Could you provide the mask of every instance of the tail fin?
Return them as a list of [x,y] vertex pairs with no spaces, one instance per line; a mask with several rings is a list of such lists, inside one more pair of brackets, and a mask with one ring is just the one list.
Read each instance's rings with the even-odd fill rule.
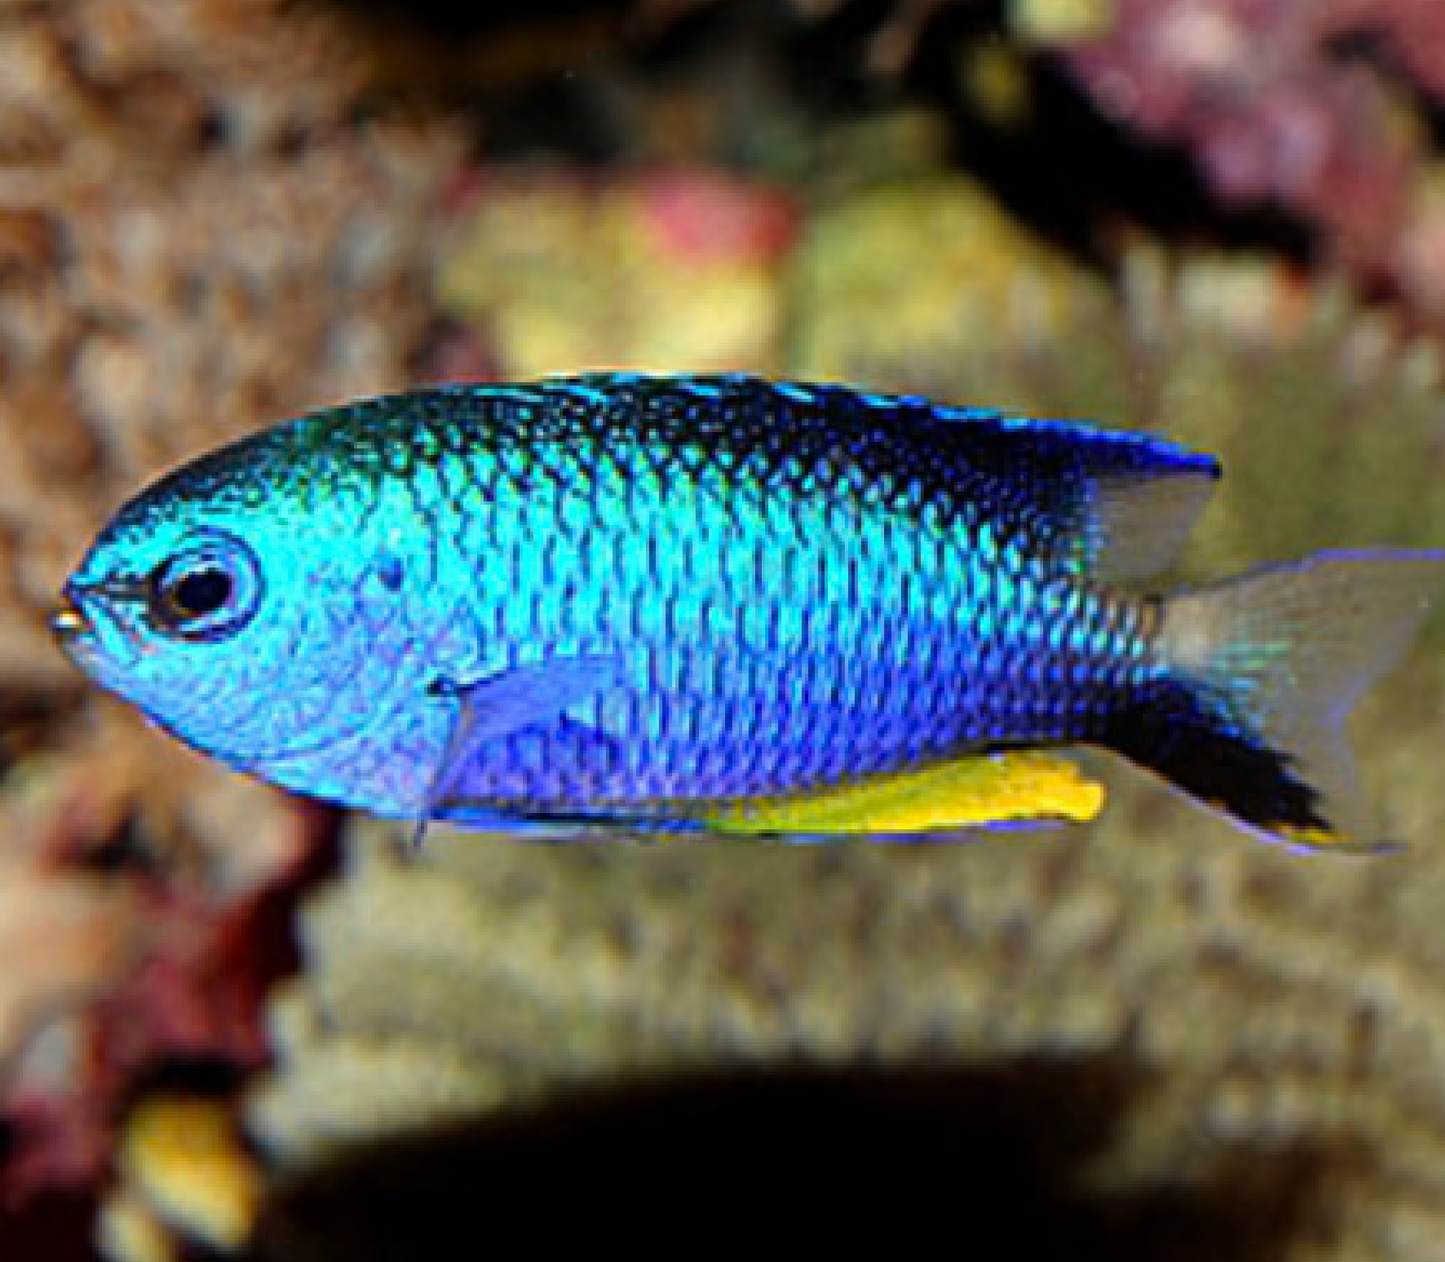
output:
[[1342,726],[1359,697],[1392,665],[1414,635],[1445,575],[1445,551],[1374,550],[1321,553],[1292,564],[1270,567],[1214,587],[1181,594],[1164,601],[1160,642],[1170,669],[1140,706],[1110,733],[1109,744],[1265,838],[1305,849],[1374,850],[1389,845],[1376,840],[1361,805]]

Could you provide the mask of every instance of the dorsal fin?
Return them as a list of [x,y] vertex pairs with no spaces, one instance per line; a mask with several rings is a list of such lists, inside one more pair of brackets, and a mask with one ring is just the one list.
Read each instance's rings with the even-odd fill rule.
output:
[[1210,460],[1205,468],[1136,474],[1105,474],[1093,478],[1085,517],[1082,567],[1091,579],[1102,584],[1130,584],[1145,580],[1167,568],[1178,554],[1219,478],[1219,466]]
[[985,518],[1066,569],[1104,583],[1139,581],[1167,567],[1187,537],[1222,472],[1215,458],[1150,434],[1103,429],[1080,421],[1040,419],[989,409],[940,405],[921,397],[880,395],[834,387],[818,387],[818,401],[844,416],[864,441],[853,449],[854,457],[876,454],[916,465],[921,454],[927,480],[957,502],[973,504]]
[[993,493],[982,497],[1001,526],[1027,536],[1030,545],[1045,552],[1057,564],[1100,583],[1137,582],[1166,568],[1181,548],[1222,473],[1217,459],[1147,433],[1103,429],[1078,421],[1047,420],[973,409],[937,408],[939,418],[952,422],[952,448],[965,484],[987,478]]

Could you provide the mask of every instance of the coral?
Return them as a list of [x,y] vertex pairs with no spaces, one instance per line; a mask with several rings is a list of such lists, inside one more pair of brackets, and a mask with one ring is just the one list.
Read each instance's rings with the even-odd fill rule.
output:
[[348,23],[335,13],[279,0],[77,0],[64,4],[11,0],[0,12],[0,452],[0,692],[5,696],[4,795],[0,800],[7,877],[0,932],[15,947],[0,990],[0,1041],[10,1070],[1,1117],[8,1137],[0,1189],[12,1206],[41,1191],[92,1189],[106,1162],[118,1102],[158,1065],[197,1055],[248,1066],[259,1058],[258,995],[278,966],[256,919],[301,873],[325,829],[281,796],[235,781],[144,731],[133,715],[87,692],[52,647],[45,622],[63,577],[118,501],[170,462],[303,407],[393,386],[407,376],[435,316],[424,296],[434,238],[428,220],[459,153],[451,123],[369,107],[363,60]]
[[[944,394],[955,373],[935,381],[936,365],[948,365],[954,356],[980,360],[1014,356],[1023,345],[1045,346],[1107,309],[1105,286],[1090,281],[1073,263],[1008,218],[983,187],[961,176],[932,173],[869,183],[841,193],[809,217],[788,275],[798,298],[787,369],[798,376],[855,380]],[[860,318],[860,312],[878,312],[878,319]]]
[[[867,6],[853,0],[793,0],[791,21],[851,46],[838,60],[892,86],[909,83],[920,64],[950,59],[969,124],[992,130],[1010,179],[1065,191],[1075,216],[1091,222],[1070,224],[1075,233],[1107,237],[1122,192],[1158,178],[1157,150],[1178,152],[1195,169],[1217,205],[1197,210],[1216,226],[1288,227],[1306,240],[1323,265],[1348,272],[1357,286],[1389,297],[1437,335],[1445,325],[1445,248],[1441,244],[1441,152],[1437,116],[1445,96],[1445,8],[1431,0],[1316,0],[1020,0],[994,7],[968,0],[902,0]],[[1114,131],[1093,150],[1064,154],[1087,107],[1074,100],[1046,125],[1058,130],[1042,153],[1017,140],[1041,119],[1035,110],[1061,69]],[[653,0],[641,6],[644,28],[663,26],[707,5],[698,0]],[[1124,185],[1104,206],[1105,222],[1097,222],[1095,177]],[[1093,165],[1110,144],[1122,162]],[[1031,176],[1027,167],[1040,161],[1054,168],[1045,176]],[[1174,169],[1175,196],[1194,199]],[[1138,197],[1162,192],[1135,188]]]
[[[12,4],[0,16],[0,55],[9,70],[0,91],[0,238],[9,283],[0,291],[0,361],[8,385],[0,409],[0,453],[6,473],[3,571],[15,598],[5,607],[6,659],[27,686],[54,685],[58,672],[39,618],[64,573],[108,509],[142,477],[190,452],[314,402],[390,385],[403,375],[429,313],[414,292],[429,253],[423,222],[452,156],[446,135],[397,124],[354,125],[349,116],[361,91],[355,60],[335,26],[267,0],[218,0],[160,7],[131,0],[86,0],[72,5]],[[205,328],[205,338],[179,336],[185,328]],[[78,492],[57,497],[57,481]]]
[[1352,261],[1378,248],[1382,228],[1400,223],[1411,155],[1411,137],[1391,118],[1392,105],[1379,80],[1363,65],[1352,65],[1329,56],[1328,41],[1340,33],[1339,5],[1292,6],[1267,3],[1126,3],[1119,6],[1109,33],[1074,52],[1070,60],[1099,102],[1114,115],[1154,135],[1190,141],[1213,184],[1227,200],[1294,206],[1322,225],[1330,241]]
[[168,1234],[172,1229],[183,1238],[199,1241],[218,1253],[234,1253],[243,1247],[257,1212],[261,1190],[260,1174],[237,1136],[234,1119],[222,1103],[202,1095],[160,1094],[144,1099],[129,1116],[119,1154],[122,1188],[105,1204],[102,1235],[108,1257],[127,1262],[178,1257],[178,1251],[171,1247]]
[[[264,874],[253,865],[239,888],[176,866],[147,869],[107,868],[96,848],[122,831],[105,796],[115,785],[90,789],[48,812],[51,822],[6,862],[12,881],[0,912],[0,929],[13,949],[5,986],[6,1075],[3,1120],[6,1143],[0,1193],[7,1205],[22,1208],[62,1191],[93,1194],[110,1163],[114,1130],[126,1102],[141,1083],[161,1071],[195,1063],[239,1074],[262,1063],[268,1053],[259,1017],[272,982],[295,964],[290,928],[293,904],[325,855],[329,821],[323,813],[257,805],[272,794],[248,788],[236,805],[247,811],[245,826],[235,814],[219,821],[227,839],[253,840],[272,865]],[[12,1226],[0,1218],[0,1243]]]
[[783,331],[777,274],[793,235],[796,210],[780,190],[704,171],[658,170],[624,179],[587,181],[560,175],[530,177],[483,171],[477,175],[471,201],[459,213],[458,243],[441,272],[440,298],[462,321],[485,329],[500,376],[514,378],[588,367],[681,365],[692,368],[756,366],[776,360]]
[[[55,1027],[61,1015],[92,1003],[130,970],[141,934],[134,892],[98,875],[79,875],[51,862],[44,841],[12,834],[0,864],[3,877],[0,887],[0,942],[6,959],[29,961],[28,967],[14,969],[0,997],[0,1065],[12,1072],[31,1048],[38,1030]],[[35,943],[49,944],[43,953],[33,951]]]
[[[614,1093],[617,1135],[655,1135],[645,1084],[687,1083],[707,1074],[755,1084],[763,1067],[867,1072],[902,1085],[929,1066],[959,1089],[992,1066],[1033,1086],[1104,1064],[1133,1084],[1085,1163],[1099,1219],[1207,1182],[1216,1163],[1263,1151],[1275,1177],[1235,1204],[1232,1243],[1090,1250],[1066,1234],[1080,1257],[1267,1257],[1299,1262],[1434,1258],[1445,1130],[1436,1068],[1445,1052],[1439,918],[1445,905],[1444,817],[1432,776],[1444,679],[1438,618],[1426,646],[1368,707],[1358,728],[1363,759],[1400,834],[1419,842],[1403,856],[1361,863],[1308,859],[1260,846],[1115,766],[1101,824],[1084,834],[940,847],[769,848],[725,842],[536,849],[438,830],[421,856],[400,855],[388,828],[370,825],[354,835],[342,878],[312,899],[301,918],[307,967],[272,1007],[278,1064],[251,1092],[249,1123],[279,1168],[332,1189],[338,1211],[304,1233],[307,1198],[271,1206],[282,1257],[382,1257],[389,1227],[383,1206],[348,1231],[346,1215],[395,1169],[445,1170],[467,1153],[468,1169],[505,1169],[558,1129],[587,1087]],[[1440,540],[1437,363],[1340,291],[1316,291],[1268,260],[1220,257],[1175,262],[1153,249],[1135,248],[1114,306],[1086,282],[1080,307],[1051,308],[1047,337],[969,346],[949,305],[903,339],[878,326],[869,277],[817,264],[834,288],[806,290],[798,336],[825,321],[830,370],[880,363],[956,398],[1155,425],[1222,453],[1229,472],[1191,563],[1210,575],[1326,542]],[[686,1184],[665,1165],[729,1182],[792,1178],[763,1151],[722,1159],[690,1146],[682,1122],[671,1143],[603,1151],[616,1176],[579,1161],[606,1188]],[[928,1154],[871,1148],[845,1111],[807,1119],[868,1169],[866,1199],[894,1185],[879,1167],[898,1157],[898,1215],[932,1174]],[[1048,1123],[1020,1122],[1045,1152],[1097,1112],[1090,1086],[1052,1096]],[[742,1135],[763,1135],[790,1096],[736,1086]],[[919,248],[894,273],[900,293],[928,292],[937,260]],[[986,1192],[975,1207],[949,1167],[947,1204],[989,1219]],[[449,1227],[468,1230],[471,1199],[459,1193]],[[827,250],[868,257],[841,227]],[[345,1253],[324,1247],[336,1228],[353,1244]],[[870,218],[841,219],[871,241]],[[987,1111],[975,1098],[960,1133]],[[501,1116],[512,1128],[465,1130]]]
[[1439,69],[1445,45],[1445,15],[1427,0],[1365,5],[1352,0],[1300,5],[1261,0],[1117,0],[1107,32],[1072,43],[1064,59],[1102,109],[1127,128],[1185,147],[1220,197],[1232,205],[1281,208],[1317,232],[1326,258],[1371,283],[1392,285],[1415,309],[1437,323],[1445,309],[1445,273],[1436,250],[1421,250],[1419,238],[1438,238],[1438,209],[1427,193],[1440,158],[1429,142],[1429,123],[1413,96],[1418,91],[1445,101],[1445,80]]

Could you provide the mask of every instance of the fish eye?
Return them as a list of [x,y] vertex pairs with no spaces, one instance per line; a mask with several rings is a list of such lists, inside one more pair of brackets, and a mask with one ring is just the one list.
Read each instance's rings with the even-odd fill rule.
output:
[[253,554],[239,539],[215,531],[168,556],[153,572],[148,583],[148,602],[151,615],[158,628],[179,638],[194,640],[216,640],[237,632],[250,620],[258,607],[262,588],[260,573]]

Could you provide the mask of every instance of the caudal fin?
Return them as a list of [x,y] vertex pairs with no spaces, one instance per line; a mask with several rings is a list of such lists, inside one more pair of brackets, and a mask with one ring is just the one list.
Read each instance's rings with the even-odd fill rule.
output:
[[1169,598],[1164,604],[1161,637],[1169,672],[1153,686],[1144,703],[1110,732],[1109,744],[1245,826],[1269,839],[1306,849],[1371,850],[1389,845],[1373,833],[1359,795],[1343,725],[1360,696],[1393,664],[1415,633],[1445,577],[1445,551],[1374,550],[1324,553]]

